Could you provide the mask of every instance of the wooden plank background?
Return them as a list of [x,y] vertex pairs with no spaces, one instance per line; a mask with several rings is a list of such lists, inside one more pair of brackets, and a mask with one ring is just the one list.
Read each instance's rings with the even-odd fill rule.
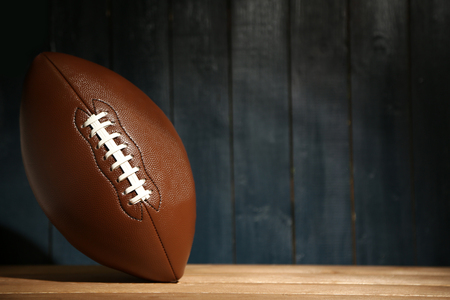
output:
[[187,149],[196,182],[198,210],[197,228],[190,263],[360,264],[389,265],[450,265],[450,51],[450,2],[445,0],[217,0],[150,0],[60,1],[10,1],[0,9],[3,40],[0,81],[0,230],[0,264],[95,264],[70,245],[48,221],[37,204],[28,185],[20,155],[18,116],[23,77],[33,57],[43,50],[69,53],[109,67],[134,83],[152,98],[173,122]]
[[295,208],[295,262],[314,264],[351,264],[354,258],[352,236],[352,216],[350,176],[349,102],[348,95],[349,82],[347,12],[347,1],[322,1],[293,1],[291,8],[291,62],[292,84],[292,105],[293,173]]
[[350,57],[351,71],[351,97],[352,101],[354,186],[355,199],[357,262],[363,264],[414,264],[414,228],[412,211],[409,118],[409,76],[407,14],[407,0],[394,0],[392,1],[355,1],[351,7],[351,53]]
[[240,263],[246,262],[259,263],[270,261],[276,263],[292,263],[292,226],[290,197],[289,156],[289,118],[288,45],[287,41],[288,1],[253,0],[247,1],[231,1],[231,46],[232,72],[231,77],[233,109],[233,135],[235,200],[236,252],[236,261]]

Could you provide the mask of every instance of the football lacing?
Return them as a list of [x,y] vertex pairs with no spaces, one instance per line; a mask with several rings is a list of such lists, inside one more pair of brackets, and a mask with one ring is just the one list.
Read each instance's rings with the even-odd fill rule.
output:
[[129,162],[134,157],[131,155],[124,155],[122,150],[128,147],[124,144],[117,145],[114,139],[120,136],[120,133],[116,132],[109,134],[105,128],[113,124],[112,122],[108,120],[100,123],[100,119],[106,116],[107,112],[101,112],[98,114],[93,114],[83,123],[83,127],[91,127],[90,139],[96,135],[99,139],[97,146],[98,149],[104,145],[108,150],[103,158],[106,160],[112,155],[116,161],[110,166],[111,172],[119,167],[120,167],[123,173],[118,177],[117,182],[120,182],[127,178],[131,186],[125,189],[124,194],[135,192],[137,194],[128,202],[132,205],[150,198],[151,191],[145,189],[143,186],[145,179],[138,180],[136,173],[140,169],[137,167],[132,167]]

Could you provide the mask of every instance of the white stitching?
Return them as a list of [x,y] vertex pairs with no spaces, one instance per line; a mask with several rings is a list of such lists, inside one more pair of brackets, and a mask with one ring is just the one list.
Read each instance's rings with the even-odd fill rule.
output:
[[106,160],[111,155],[115,158],[116,162],[111,166],[111,170],[113,170],[120,166],[123,172],[123,173],[118,179],[119,182],[127,178],[131,186],[125,189],[124,194],[135,192],[136,196],[129,200],[130,205],[149,199],[152,192],[144,188],[145,179],[138,180],[136,173],[140,168],[132,167],[129,162],[132,158],[131,154],[126,156],[120,151],[128,147],[124,144],[117,145],[114,139],[121,135],[118,133],[109,134],[105,128],[113,124],[109,121],[100,122],[100,119],[106,116],[107,112],[101,112],[98,114],[93,114],[83,123],[83,127],[91,126],[91,132],[90,137],[92,137],[96,134],[99,140],[97,148],[101,148],[104,144],[108,151],[105,155]]

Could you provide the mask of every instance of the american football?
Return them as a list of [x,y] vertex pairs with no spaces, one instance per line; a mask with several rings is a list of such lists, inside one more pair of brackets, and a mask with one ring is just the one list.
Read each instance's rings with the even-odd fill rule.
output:
[[194,182],[188,158],[181,140],[171,122],[154,102],[138,88],[115,72],[86,60],[62,53],[46,52],[35,57],[25,80],[20,113],[20,130],[23,161],[29,182],[36,198],[45,213],[53,224],[73,246],[99,263],[151,281],[164,282],[175,282],[182,276],[189,257],[194,235],[196,214]]

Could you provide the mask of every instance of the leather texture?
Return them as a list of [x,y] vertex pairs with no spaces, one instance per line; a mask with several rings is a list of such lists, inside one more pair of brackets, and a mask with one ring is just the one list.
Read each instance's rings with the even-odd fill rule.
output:
[[[152,281],[175,282],[182,276],[189,257],[194,235],[196,214],[194,181],[187,155],[180,138],[171,123],[161,110],[139,89],[121,76],[106,68],[76,57],[60,53],[45,52],[36,57],[31,66],[24,84],[20,121],[22,155],[28,179],[39,204],[56,228],[78,249],[97,262]],[[123,171],[119,168],[111,171],[111,166],[115,161],[114,157],[103,159],[108,149],[104,147],[97,148],[98,140],[97,136],[90,137],[90,128],[82,126],[89,116],[101,112],[107,113],[102,122],[109,120],[113,124],[105,129],[110,133],[117,132],[121,134],[115,141],[128,145],[122,152],[134,156],[129,162],[132,167],[140,167],[136,174],[139,179],[145,179],[144,188],[153,191],[149,199],[133,205],[128,203],[135,193],[124,195],[124,191],[130,184],[128,180],[116,181]]]

